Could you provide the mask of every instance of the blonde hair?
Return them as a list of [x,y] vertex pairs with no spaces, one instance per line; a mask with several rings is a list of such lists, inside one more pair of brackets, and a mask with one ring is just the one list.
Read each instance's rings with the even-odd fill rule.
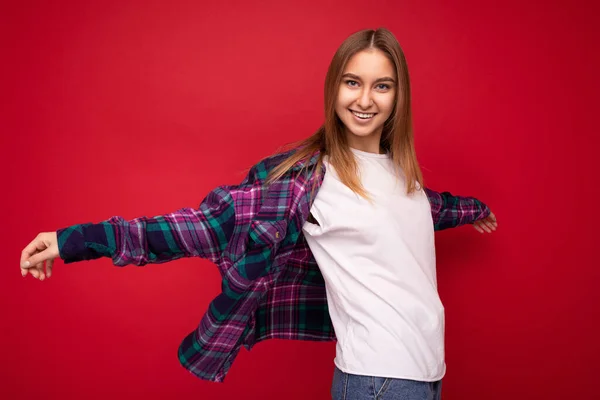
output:
[[409,74],[404,54],[398,42],[392,33],[383,27],[376,30],[362,30],[351,35],[340,45],[333,57],[326,75],[324,92],[325,123],[312,135],[306,139],[291,144],[284,147],[295,147],[295,151],[269,173],[266,183],[268,185],[281,177],[297,163],[302,160],[309,160],[317,151],[321,152],[314,171],[317,175],[321,173],[324,155],[328,155],[328,162],[334,167],[342,182],[357,194],[368,199],[368,194],[361,184],[358,175],[358,166],[348,145],[342,123],[335,111],[335,104],[344,69],[350,58],[358,52],[369,49],[378,49],[388,57],[394,66],[398,82],[394,110],[384,125],[380,143],[380,147],[388,153],[397,169],[402,170],[406,179],[406,190],[408,195],[416,190],[416,183],[423,187],[423,179],[414,148]]

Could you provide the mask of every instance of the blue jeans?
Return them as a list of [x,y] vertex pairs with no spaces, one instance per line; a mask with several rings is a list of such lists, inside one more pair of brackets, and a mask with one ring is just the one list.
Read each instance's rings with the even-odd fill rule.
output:
[[441,392],[442,380],[431,382],[427,382],[404,379],[387,378],[357,375],[345,373],[335,367],[331,393],[333,400],[441,400]]

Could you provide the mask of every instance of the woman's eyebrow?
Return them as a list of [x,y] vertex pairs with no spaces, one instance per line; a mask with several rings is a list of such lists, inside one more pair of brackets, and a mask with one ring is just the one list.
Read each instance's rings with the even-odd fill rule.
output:
[[[389,77],[385,76],[387,77],[378,78],[374,83],[385,82],[391,82],[395,84],[396,82],[393,78]],[[361,78],[358,76],[354,74],[350,73],[344,73],[346,74],[342,75],[342,78],[349,78],[361,81]]]

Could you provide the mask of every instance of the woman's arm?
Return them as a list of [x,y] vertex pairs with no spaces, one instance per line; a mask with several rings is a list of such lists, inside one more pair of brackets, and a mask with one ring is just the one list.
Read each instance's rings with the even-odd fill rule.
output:
[[184,208],[172,213],[151,218],[141,217],[128,221],[117,215],[97,224],[90,223],[74,225],[57,230],[59,257],[67,263],[104,257],[111,257],[114,265],[121,266],[132,264],[140,266],[150,263],[162,263],[184,257],[201,257],[216,262],[228,243],[235,224],[235,212],[233,199],[227,187],[223,186],[214,190],[203,200],[198,209]]
[[428,188],[425,188],[431,207],[434,226],[434,230],[441,230],[460,226],[466,224],[472,224],[479,220],[487,218],[491,213],[490,209],[484,203],[473,197],[454,196],[449,192],[437,192]]
[[20,266],[23,278],[29,273],[41,280],[45,279],[44,265],[47,270],[47,276],[51,277],[54,259],[59,257],[66,263],[105,257],[111,257],[115,265],[122,266],[130,264],[143,265],[150,263],[162,263],[184,257],[198,256],[217,263],[229,243],[236,225],[248,218],[247,209],[255,204],[260,204],[264,188],[263,183],[268,171],[265,159],[252,167],[240,185],[232,185],[220,186],[208,194],[197,209],[184,208],[172,213],[151,218],[141,217],[128,221],[121,217],[115,216],[103,222],[78,224],[59,229],[54,232],[41,232],[21,252]]

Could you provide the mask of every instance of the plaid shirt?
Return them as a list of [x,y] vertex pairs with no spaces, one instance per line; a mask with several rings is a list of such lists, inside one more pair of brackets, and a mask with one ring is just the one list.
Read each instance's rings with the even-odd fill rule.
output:
[[[324,173],[317,176],[313,170],[320,153],[315,153],[310,159],[298,162],[288,173],[268,187],[263,184],[269,172],[291,152],[272,156],[253,166],[243,182],[236,186],[220,186],[210,192],[197,209],[185,208],[170,214],[150,218],[142,217],[127,221],[117,215],[101,223],[77,224],[57,231],[60,257],[67,263],[110,256],[115,266],[163,263],[180,258],[197,256],[211,260],[217,265],[222,276],[222,291],[209,305],[197,328],[184,338],[178,349],[179,362],[192,374],[202,379],[222,382],[242,345],[249,350],[257,342],[271,338],[307,340],[336,340],[327,305],[324,279],[302,233],[302,228],[309,215],[312,202],[311,192],[312,184],[316,183],[315,195],[323,180]],[[440,230],[474,222],[489,215],[488,207],[475,198],[454,196],[447,192],[440,193],[424,188],[430,202],[434,229]]]

